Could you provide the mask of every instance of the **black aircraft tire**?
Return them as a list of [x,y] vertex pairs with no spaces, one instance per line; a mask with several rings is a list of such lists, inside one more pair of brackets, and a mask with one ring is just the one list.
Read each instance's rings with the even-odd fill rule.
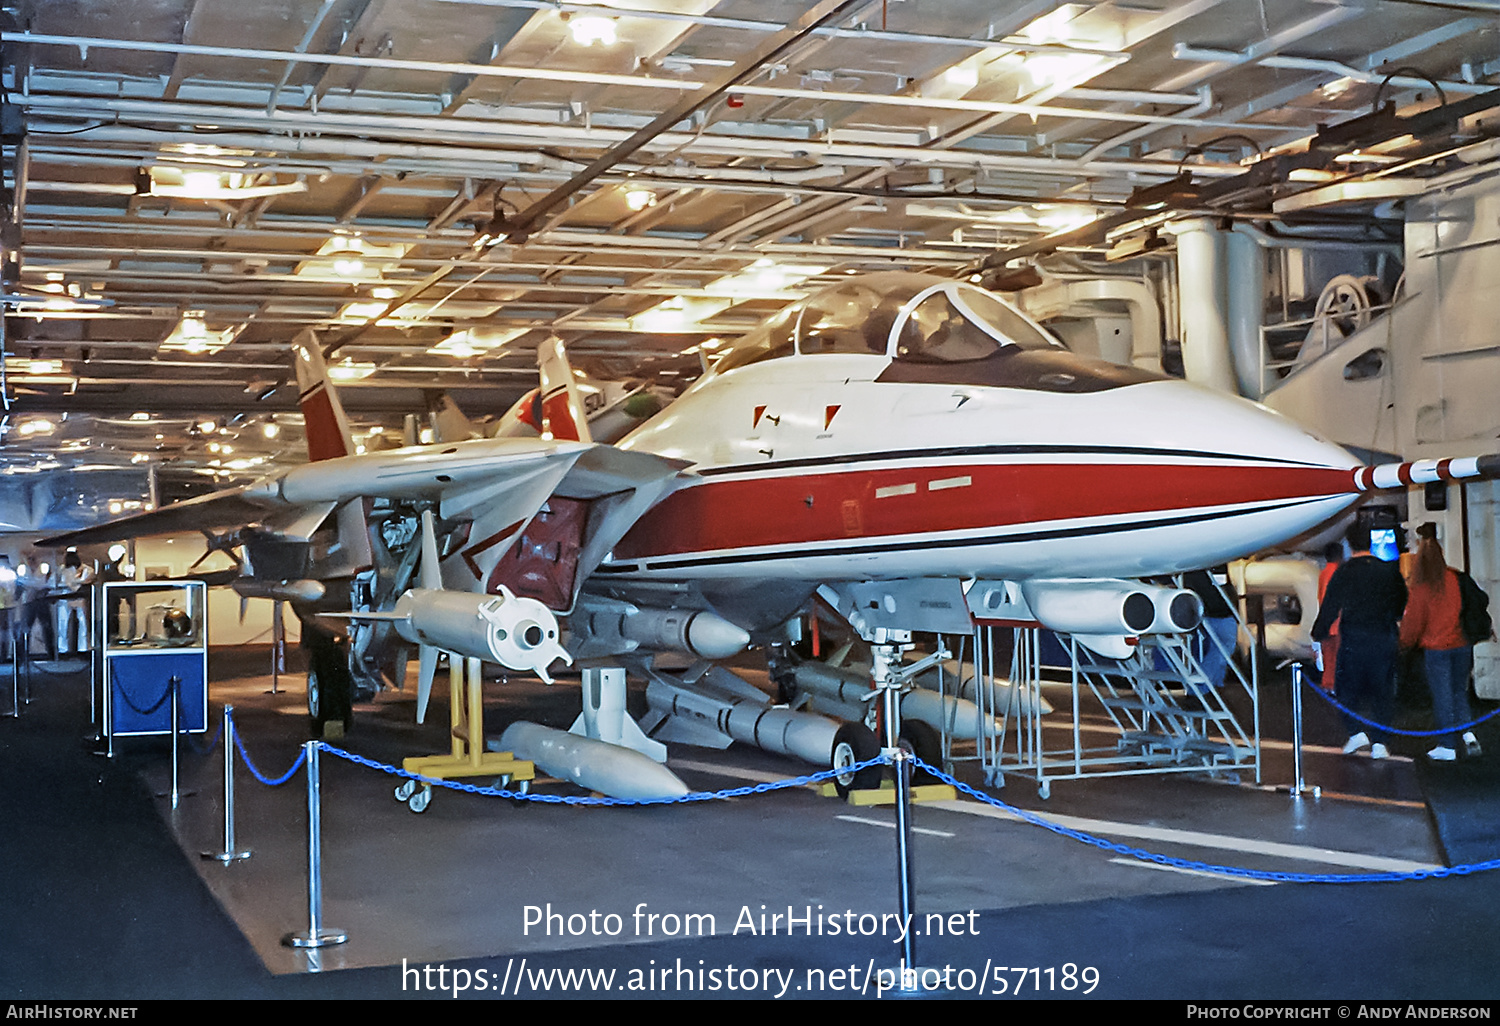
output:
[[[845,723],[835,734],[831,755],[831,764],[834,769],[852,765],[880,756],[880,746],[873,731],[859,723]],[[870,790],[879,788],[882,777],[883,766],[877,764],[854,773],[833,778],[839,798],[846,798],[851,790]]]
[[309,649],[308,694],[308,709],[312,735],[317,738],[326,737],[328,723],[340,723],[343,731],[347,731],[352,719],[353,689],[342,647],[326,635],[305,646]]
[[[939,731],[926,722],[907,720],[902,722],[899,745],[929,765],[941,769],[942,765],[942,752],[941,737]],[[912,784],[924,784],[937,782],[929,772],[913,767]]]

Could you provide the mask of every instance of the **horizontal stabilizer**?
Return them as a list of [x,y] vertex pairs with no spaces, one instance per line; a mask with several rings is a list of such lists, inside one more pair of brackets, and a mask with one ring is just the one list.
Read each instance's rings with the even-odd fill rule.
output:
[[217,492],[41,540],[38,546],[50,548],[106,543],[150,536],[230,529],[259,523],[269,515],[266,507],[244,498],[248,488],[238,487]]

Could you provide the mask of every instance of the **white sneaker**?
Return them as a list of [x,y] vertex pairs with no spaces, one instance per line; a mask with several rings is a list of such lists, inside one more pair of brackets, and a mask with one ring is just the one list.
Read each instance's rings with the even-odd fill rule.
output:
[[1454,749],[1446,746],[1437,746],[1427,752],[1426,755],[1429,760],[1436,761],[1454,761],[1457,757]]
[[1370,758],[1378,760],[1389,758],[1389,750],[1385,744],[1377,742],[1371,747]]
[[1351,736],[1343,747],[1343,754],[1349,755],[1354,753],[1362,748],[1369,746],[1370,741],[1366,733],[1362,731]]
[[1465,732],[1462,737],[1465,747],[1465,755],[1472,757],[1476,757],[1482,755],[1482,748],[1477,738],[1473,732]]

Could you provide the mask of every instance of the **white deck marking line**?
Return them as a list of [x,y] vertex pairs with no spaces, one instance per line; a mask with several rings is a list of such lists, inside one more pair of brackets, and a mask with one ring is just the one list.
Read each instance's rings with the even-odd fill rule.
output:
[[965,475],[958,477],[939,479],[929,481],[927,486],[929,490],[933,491],[972,486],[972,476]]
[[[838,820],[895,829],[895,823],[851,815],[843,814],[834,817]],[[956,837],[955,833],[925,828],[911,827],[912,833],[948,838]]]
[[[1210,878],[1222,881],[1226,879],[1222,874],[1213,873],[1205,871],[1144,861],[1123,856],[1110,859],[1111,863],[1130,867],[1173,872]],[[1262,886],[1276,886],[1278,881],[1263,880],[1244,878],[1238,882]]]
[[[1265,855],[1380,872],[1409,872],[1443,868],[1436,864],[1322,848],[1170,828],[1163,828],[1059,815],[1042,815],[1048,822],[1088,834],[1180,844],[1252,854]],[[954,800],[923,803],[928,807],[1024,823],[1017,815],[984,804]]]
[[916,483],[908,483],[899,485],[877,488],[875,491],[875,498],[880,499],[897,496],[915,494],[916,490]]

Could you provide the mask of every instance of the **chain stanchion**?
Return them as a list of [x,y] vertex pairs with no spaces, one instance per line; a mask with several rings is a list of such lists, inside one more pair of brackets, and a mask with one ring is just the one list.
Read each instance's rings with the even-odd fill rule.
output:
[[[899,693],[902,681],[893,664],[900,658],[900,645],[878,643],[872,646],[874,684],[882,690],[882,717],[884,733],[884,755],[893,761],[896,796],[895,807],[897,844],[898,900],[901,922],[911,924],[913,917],[913,898],[915,891],[914,870],[911,859],[911,761],[900,747],[900,716]],[[915,965],[914,940],[910,929],[902,934],[902,979]]]
[[227,865],[232,862],[249,858],[253,852],[247,849],[237,850],[235,838],[235,802],[234,779],[235,728],[233,720],[233,706],[225,705],[223,712],[222,732],[224,740],[224,841],[222,850],[217,852],[201,852],[203,858],[216,860]]
[[289,933],[283,939],[283,944],[290,947],[314,949],[347,942],[347,932],[322,926],[321,839],[319,756],[321,741],[308,741],[303,745],[306,761],[308,813],[308,894],[309,926],[306,933]]
[[177,811],[182,797],[195,795],[197,791],[181,791],[179,784],[179,768],[180,764],[179,747],[181,729],[180,722],[180,676],[171,676],[168,681],[167,690],[171,701],[170,710],[171,756],[171,785],[169,791],[158,792],[156,797],[170,797],[171,808]]
[[13,633],[11,640],[12,705],[11,714],[14,718],[19,718],[20,712],[19,689],[20,669],[20,639]]
[[1309,788],[1305,783],[1303,773],[1303,706],[1302,702],[1303,668],[1301,662],[1292,664],[1292,689],[1293,771],[1294,781],[1289,792],[1294,799],[1309,795],[1315,799],[1321,798],[1321,788],[1317,786]]

